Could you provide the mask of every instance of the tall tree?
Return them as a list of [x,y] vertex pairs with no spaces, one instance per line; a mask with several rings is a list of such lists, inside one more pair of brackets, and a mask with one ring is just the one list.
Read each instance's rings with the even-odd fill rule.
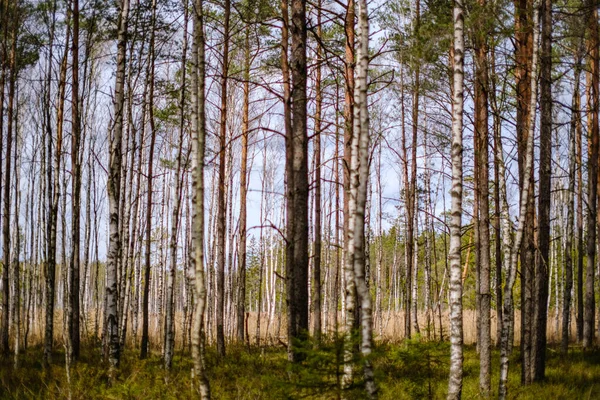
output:
[[[4,356],[10,353],[9,343],[9,302],[11,294],[10,291],[10,270],[12,266],[11,258],[11,182],[11,174],[12,160],[11,151],[13,143],[13,134],[15,115],[15,92],[17,77],[17,46],[19,26],[19,10],[17,4],[13,4],[10,8],[7,7],[11,20],[10,29],[11,27],[10,38],[11,42],[10,51],[8,58],[8,94],[7,115],[5,171],[4,188],[3,220],[2,224],[3,240],[3,274],[2,278],[3,284],[3,312],[1,324],[1,350]],[[18,263],[13,267],[18,269]]]
[[220,79],[221,96],[220,111],[219,152],[219,157],[217,215],[217,292],[216,325],[217,352],[221,358],[225,356],[225,335],[224,331],[225,277],[226,251],[226,241],[227,209],[226,194],[227,190],[226,181],[227,134],[227,114],[228,110],[227,106],[229,55],[230,27],[230,0],[225,0],[224,5],[223,28],[223,34],[222,67]]
[[[3,28],[2,31],[2,42],[0,46],[1,57],[0,66],[0,150],[3,146],[4,105],[5,95],[5,87],[8,64],[6,60],[7,56],[8,25],[9,7],[8,2],[3,0],[0,5],[2,11],[1,15]],[[4,356],[9,350],[9,335],[8,331],[9,319],[8,311],[9,301],[9,289],[8,285],[3,285],[2,290],[2,316],[0,322],[0,349]],[[5,264],[3,265],[2,272],[2,282],[8,282],[9,272]],[[2,176],[2,164],[0,159],[0,181]],[[0,189],[0,199],[2,194]]]
[[[523,251],[522,245],[524,240],[526,219],[522,217],[526,215],[529,201],[530,192],[533,188],[532,182],[528,179],[525,180],[520,192],[518,226],[513,240],[512,236],[506,184],[506,170],[502,152],[502,141],[498,140],[496,151],[496,161],[499,165],[499,169],[501,204],[504,263],[506,274],[506,279],[504,289],[503,319],[502,324],[500,358],[500,374],[498,395],[500,399],[505,399],[507,395],[507,387],[509,359],[512,348],[512,334],[514,327],[514,319],[513,290],[516,280],[519,251]],[[537,101],[537,71],[538,64],[539,18],[539,0],[536,0],[533,5],[533,42],[530,81],[531,88],[530,95],[530,108],[535,111]],[[528,126],[529,130],[526,143],[523,174],[528,177],[533,168],[534,152],[535,112],[531,112],[529,116]]]
[[490,281],[491,259],[490,261],[489,178],[488,152],[489,144],[488,121],[488,89],[487,32],[485,19],[487,4],[486,0],[479,0],[480,18],[474,40],[475,64],[475,80],[474,84],[475,100],[474,122],[475,158],[476,208],[478,212],[475,216],[476,224],[475,231],[478,265],[476,265],[477,272],[478,324],[478,341],[480,360],[480,367],[479,386],[481,395],[488,398],[491,388],[491,304]]
[[114,109],[113,122],[109,144],[109,175],[107,184],[109,205],[109,238],[106,271],[107,275],[106,294],[107,313],[105,317],[106,331],[108,342],[108,359],[111,371],[119,367],[120,355],[118,324],[119,319],[117,303],[118,297],[117,289],[118,279],[118,266],[121,244],[119,229],[119,222],[120,216],[119,207],[121,184],[121,175],[122,153],[121,146],[123,131],[124,92],[126,64],[127,28],[128,24],[129,0],[121,0],[117,24],[118,28],[117,49],[117,69],[113,103]]
[[352,262],[357,293],[360,306],[360,351],[363,358],[363,373],[367,397],[373,399],[377,397],[377,388],[375,384],[373,371],[370,359],[373,344],[372,329],[372,302],[367,279],[367,261],[368,255],[365,250],[365,245],[368,240],[365,234],[365,217],[367,204],[370,150],[368,96],[369,44],[369,22],[367,0],[358,0],[358,16],[359,38],[357,53],[356,85],[354,89],[354,108],[351,171],[351,180],[349,209],[351,213],[348,229],[348,262]]
[[72,7],[73,28],[72,41],[72,83],[71,106],[72,116],[71,127],[71,161],[72,185],[71,216],[72,220],[71,231],[71,239],[72,247],[69,273],[70,277],[69,282],[70,288],[69,293],[70,299],[69,332],[71,343],[71,350],[73,359],[78,359],[80,351],[80,329],[79,325],[80,315],[80,287],[80,225],[81,203],[81,160],[80,156],[81,136],[81,126],[79,90],[79,0],[73,0]]
[[176,162],[175,181],[175,202],[173,210],[170,244],[170,268],[168,277],[166,307],[165,313],[164,366],[167,371],[171,370],[175,343],[175,305],[174,296],[176,280],[178,245],[179,230],[181,225],[181,205],[183,194],[183,188],[185,181],[181,171],[187,166],[189,153],[184,157],[183,144],[184,146],[186,91],[186,70],[188,39],[188,22],[189,18],[188,5],[188,0],[184,0],[184,30],[181,69],[180,106],[178,149]]
[[299,347],[306,339],[308,332],[308,196],[309,192],[308,175],[307,97],[306,93],[307,79],[307,68],[306,51],[307,37],[306,0],[292,0],[290,33],[291,37],[291,55],[289,64],[291,75],[291,132],[286,138],[286,145],[290,150],[286,157],[288,167],[287,186],[287,255],[286,259],[288,315],[288,357],[291,362],[299,362],[303,357]]
[[195,0],[193,4],[193,29],[191,82],[192,122],[192,184],[193,188],[191,237],[192,243],[192,255],[190,260],[194,272],[195,288],[195,306],[192,342],[193,362],[193,385],[197,385],[202,400],[209,400],[211,396],[210,387],[205,371],[204,346],[204,321],[206,305],[206,286],[204,272],[204,175],[206,126],[205,103],[205,39],[203,23],[203,0]]
[[[315,89],[315,104],[314,149],[315,170],[314,195],[314,251],[313,266],[314,288],[313,302],[314,324],[314,335],[316,340],[320,341],[322,330],[322,321],[321,310],[322,306],[321,267],[322,239],[322,235],[321,190],[321,147],[322,113],[323,94],[321,84],[322,79],[321,75],[322,51],[320,43],[317,46]],[[322,36],[321,1],[319,0],[317,11],[317,40],[320,41]]]
[[[534,186],[533,169],[530,169],[530,176],[524,176],[527,142],[528,138],[530,115],[535,111],[530,108],[532,63],[533,40],[532,3],[527,0],[515,0],[515,55],[516,63],[515,68],[516,100],[517,104],[516,121],[519,179],[519,186],[522,191],[525,180],[530,180],[529,186]],[[534,222],[535,214],[533,190],[530,190],[527,207],[527,213],[524,217],[525,221],[525,234],[520,253],[521,281],[521,345],[522,355],[521,359],[522,371],[521,379],[523,383],[528,384],[532,381],[533,314],[534,276],[535,271],[534,258]]]
[[532,380],[537,381],[543,380],[545,376],[546,328],[548,308],[548,272],[550,264],[550,226],[551,192],[552,140],[552,72],[552,0],[543,0],[541,6],[540,84],[540,139],[539,182],[538,211],[538,249],[536,263],[535,285],[534,334],[535,341],[533,345],[534,354]]
[[[53,48],[56,24],[56,16],[57,2],[53,1],[52,6],[51,23],[49,31],[49,54],[47,72],[47,87],[45,95],[45,103],[46,137],[47,143],[46,154],[47,158],[46,163],[46,194],[48,211],[46,225],[46,264],[47,268],[45,281],[46,285],[46,297],[43,364],[47,367],[50,363],[53,344],[54,322],[55,286],[56,258],[56,222],[54,209],[57,177],[53,179],[53,162],[59,161],[61,157],[52,158],[53,152],[51,101],[52,64]],[[54,173],[58,176],[59,172],[59,168],[54,168]],[[57,140],[57,152],[59,145]],[[0,85],[3,87],[3,81]],[[1,98],[0,102],[4,102]],[[59,132],[57,131],[57,139]]]
[[590,12],[588,23],[589,34],[588,39],[589,68],[588,77],[588,99],[589,103],[588,134],[589,151],[588,160],[587,230],[587,258],[585,282],[585,303],[583,317],[583,349],[592,348],[595,334],[594,328],[595,316],[595,296],[594,292],[595,282],[596,243],[597,229],[596,223],[597,213],[598,164],[600,132],[599,122],[600,68],[600,34],[598,20],[598,11],[595,1],[591,0],[588,3]]
[[563,296],[562,325],[561,348],[561,352],[566,354],[568,350],[570,332],[571,310],[571,300],[573,285],[573,259],[574,215],[575,200],[576,162],[576,136],[581,134],[580,91],[580,83],[583,46],[580,45],[576,51],[573,90],[571,109],[569,152],[569,178],[567,212],[567,220],[565,246],[565,284]]
[[[416,222],[417,218],[417,154],[419,122],[420,82],[421,81],[420,60],[415,60],[413,65],[414,71],[412,114],[412,132],[411,151],[410,174],[410,181],[406,180],[406,203],[407,217],[406,256],[406,297],[405,324],[408,338],[411,338],[411,323],[416,333],[419,333],[418,317],[417,310],[417,293],[418,283],[416,278],[418,273],[417,268],[418,264],[415,262],[416,244],[417,242],[415,232],[417,228]],[[414,20],[414,37],[418,39],[419,35],[421,22],[420,0],[415,1]],[[404,174],[408,175],[408,165]]]
[[238,256],[239,262],[237,318],[237,340],[242,343],[245,339],[246,291],[247,247],[247,204],[248,182],[249,115],[250,89],[250,66],[251,62],[250,51],[250,26],[248,23],[245,28],[244,39],[243,93],[242,128],[242,133],[241,142],[242,148],[240,172],[240,203]]
[[453,61],[452,65],[453,75],[452,108],[452,135],[451,152],[452,174],[451,202],[450,241],[449,259],[450,265],[450,340],[451,344],[450,357],[450,372],[447,399],[460,399],[462,394],[463,368],[463,332],[462,299],[461,236],[463,169],[463,146],[462,142],[464,89],[464,13],[462,0],[455,0],[453,11]]
[[154,168],[154,157],[156,141],[156,130],[154,116],[155,46],[156,14],[157,5],[156,0],[152,0],[152,13],[148,61],[146,73],[148,88],[147,106],[148,120],[150,128],[150,143],[148,156],[147,179],[146,227],[145,250],[145,259],[143,283],[142,315],[142,332],[140,358],[143,359],[147,357],[149,342],[149,317],[148,313],[149,301],[149,294],[151,275],[151,255],[152,233],[153,186]]

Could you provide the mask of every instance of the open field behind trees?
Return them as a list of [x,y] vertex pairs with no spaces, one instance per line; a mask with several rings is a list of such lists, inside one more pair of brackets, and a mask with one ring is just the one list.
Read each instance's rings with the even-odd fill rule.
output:
[[[378,342],[389,343],[396,343],[405,339],[403,322],[404,318],[403,312],[383,312],[381,321],[376,317],[374,323],[374,337]],[[279,313],[269,319],[268,313],[261,313],[260,343],[270,346],[277,346],[288,342],[285,330],[286,322],[285,316]],[[562,313],[550,309],[547,323],[548,343],[557,346],[561,340]],[[149,331],[150,347],[156,351],[161,350],[164,333],[159,318],[155,315],[150,315],[149,322]],[[476,342],[477,322],[475,310],[464,310],[464,343],[473,346]],[[419,312],[418,317],[423,323],[422,332],[419,337],[425,341],[440,341],[439,316],[435,313],[435,332],[432,319],[428,329],[426,313]],[[175,348],[179,350],[190,349],[189,332],[183,331],[183,316],[181,312],[175,312]],[[41,345],[43,341],[43,325],[38,321],[33,320],[29,329],[28,338],[28,345],[34,347]],[[248,311],[245,322],[248,333],[246,341],[252,346],[256,345],[257,329],[257,313]],[[55,325],[57,330],[54,340],[59,348],[64,345],[62,318],[62,312],[57,312],[55,317],[57,321]],[[93,311],[88,317],[82,320],[82,325],[84,336],[93,333],[96,329],[94,325],[95,314]],[[516,311],[514,344],[518,346],[521,342],[520,310]],[[335,320],[332,318],[327,321],[323,320],[323,333],[328,336],[335,335]],[[491,314],[492,326],[492,342],[497,344],[497,316],[493,310]],[[443,311],[442,316],[443,337],[447,341],[448,333],[448,311]],[[131,336],[127,341],[127,346],[138,347],[139,337]],[[226,331],[231,338],[235,325],[226,323]],[[209,344],[214,344],[215,333],[207,332],[207,340]],[[573,322],[570,331],[574,338],[576,334],[576,328]],[[342,314],[337,316],[342,322]],[[128,330],[134,328],[130,323]],[[382,323],[382,330],[378,329]]]
[[464,398],[600,399],[600,211],[600,0],[0,0],[0,398],[25,398],[375,399]]

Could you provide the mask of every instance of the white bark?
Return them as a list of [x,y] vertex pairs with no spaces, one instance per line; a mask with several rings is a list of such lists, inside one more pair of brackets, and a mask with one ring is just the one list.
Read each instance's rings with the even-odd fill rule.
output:
[[[523,240],[527,202],[530,189],[530,179],[524,179],[523,187],[520,196],[519,219],[515,240],[513,244],[511,232],[511,225],[506,190],[506,170],[503,158],[501,141],[499,141],[496,156],[496,161],[499,165],[500,191],[502,207],[501,212],[504,261],[504,268],[507,274],[504,290],[503,317],[501,339],[499,399],[505,399],[507,395],[508,363],[512,345],[511,332],[514,328],[513,289],[516,279],[516,273],[519,249]],[[537,98],[537,77],[539,29],[539,0],[536,0],[533,6],[533,19],[534,23],[533,30],[533,47],[531,85],[530,114],[529,129],[525,157],[525,168],[523,176],[528,177],[533,167],[534,155],[533,141],[535,130],[535,113]]]
[[205,374],[204,345],[204,317],[206,306],[206,291],[204,270],[204,168],[206,123],[205,118],[205,57],[203,23],[203,0],[195,0],[193,9],[194,15],[194,30],[192,50],[192,155],[193,205],[192,226],[192,255],[191,260],[195,274],[196,301],[192,340],[193,344],[192,348],[194,361],[192,384],[197,381],[201,399],[210,399],[210,387]]
[[[369,171],[369,122],[367,93],[368,85],[367,81],[369,58],[368,50],[369,38],[369,25],[367,4],[366,0],[358,0],[358,16],[359,42],[357,50],[357,76],[354,94],[354,108],[353,131],[350,174],[349,218],[346,267],[347,291],[346,291],[348,315],[346,325],[346,332],[347,338],[351,337],[353,318],[354,297],[348,288],[356,287],[357,297],[360,302],[361,338],[359,346],[362,358],[365,387],[368,398],[377,398],[377,392],[370,359],[372,348],[372,303],[368,286],[365,277],[365,217]],[[351,376],[351,355],[352,347],[351,343],[346,342],[344,352],[344,385],[348,384],[347,378]]]
[[127,25],[129,6],[129,0],[122,0],[118,28],[118,43],[117,66],[114,107],[114,127],[110,142],[109,174],[108,185],[109,213],[109,240],[107,262],[107,279],[106,292],[107,310],[106,321],[107,327],[106,332],[108,339],[108,357],[111,370],[118,368],[120,356],[118,324],[119,319],[118,312],[118,294],[117,290],[118,278],[118,263],[121,244],[119,232],[119,209],[121,180],[122,145],[124,93],[126,58]]
[[450,266],[450,339],[451,343],[450,366],[448,393],[447,399],[460,399],[462,394],[463,364],[463,335],[461,253],[462,187],[463,171],[462,167],[463,157],[462,132],[463,126],[463,108],[464,96],[463,92],[464,74],[464,27],[463,4],[462,0],[455,0],[453,12],[454,32],[453,91],[451,160],[452,168],[451,205],[449,262]]

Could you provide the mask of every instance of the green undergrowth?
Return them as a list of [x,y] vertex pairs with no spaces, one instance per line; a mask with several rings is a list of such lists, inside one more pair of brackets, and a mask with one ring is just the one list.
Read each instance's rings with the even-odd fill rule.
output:
[[[12,358],[0,360],[0,399],[158,399],[190,399],[199,397],[191,388],[191,356],[178,352],[174,360],[172,372],[166,373],[163,369],[159,351],[145,360],[139,360],[137,351],[129,350],[123,354],[118,375],[111,385],[99,348],[84,347],[80,360],[72,366],[69,384],[64,365],[64,352],[56,351],[53,355],[53,366],[47,370],[42,367],[42,349],[38,347],[30,348],[21,355],[19,368],[14,370]],[[332,339],[323,342],[319,348],[312,343],[305,350],[304,362],[293,366],[288,363],[286,350],[282,347],[253,348],[229,346],[227,358],[219,361],[212,347],[207,350],[208,375],[214,399],[338,399],[342,394],[339,389],[341,374],[342,347],[340,341]],[[418,338],[398,343],[380,343],[373,351],[372,360],[381,399],[443,399],[447,388],[449,353],[449,343],[424,342]],[[525,387],[520,385],[520,372],[518,348],[512,353],[509,374],[509,399],[600,399],[600,351],[585,354],[578,348],[572,347],[568,356],[562,356],[553,348],[547,349],[547,381]],[[478,356],[474,347],[465,347],[463,399],[480,399],[478,392]],[[350,399],[363,399],[360,360],[356,360],[355,383],[343,396]],[[492,396],[496,398],[498,378],[499,353],[495,350],[493,354]]]

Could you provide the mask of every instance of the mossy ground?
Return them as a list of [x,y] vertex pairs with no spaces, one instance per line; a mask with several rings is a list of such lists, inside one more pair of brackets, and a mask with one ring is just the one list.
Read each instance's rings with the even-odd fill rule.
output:
[[[42,349],[34,346],[21,355],[20,367],[15,370],[11,359],[0,361],[0,399],[58,399],[70,397],[74,399],[178,399],[197,398],[190,385],[191,359],[188,354],[177,353],[172,371],[167,375],[163,369],[160,354],[152,354],[148,360],[139,361],[136,351],[130,350],[123,354],[120,371],[116,379],[111,385],[98,347],[92,351],[85,347],[80,360],[72,368],[69,386],[64,367],[64,353],[56,352],[53,358],[55,365],[49,369],[42,368]],[[340,395],[338,387],[341,354],[339,343],[332,341],[323,345],[321,349],[307,351],[306,361],[300,366],[292,368],[287,363],[285,349],[281,347],[255,348],[229,346],[227,358],[218,362],[213,350],[209,348],[207,356],[208,374],[214,399],[337,399]],[[413,340],[397,344],[379,344],[372,355],[381,399],[441,399],[445,397],[447,381],[449,344]],[[520,384],[520,371],[517,348],[511,360],[509,386],[510,399],[600,399],[600,351],[584,354],[579,348],[572,348],[568,356],[562,356],[553,348],[548,348],[547,381],[522,388]],[[467,347],[465,353],[463,399],[478,399],[478,358],[474,347]],[[497,391],[499,354],[493,351],[493,398]],[[345,397],[358,399],[365,398],[359,381]]]

